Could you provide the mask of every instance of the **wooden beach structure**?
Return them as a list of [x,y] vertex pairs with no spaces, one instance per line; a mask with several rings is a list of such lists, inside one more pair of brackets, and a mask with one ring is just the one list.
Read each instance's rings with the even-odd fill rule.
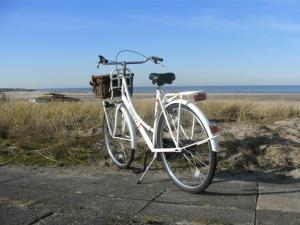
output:
[[31,102],[42,103],[59,102],[76,102],[81,101],[80,99],[71,97],[68,97],[63,94],[53,93],[49,93],[33,99],[28,100]]

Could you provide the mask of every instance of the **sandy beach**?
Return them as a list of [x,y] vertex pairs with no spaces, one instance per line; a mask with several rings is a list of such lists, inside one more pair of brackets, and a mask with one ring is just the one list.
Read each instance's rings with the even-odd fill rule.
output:
[[[300,102],[300,94],[286,94],[252,93],[247,94],[235,93],[208,93],[208,100],[243,100],[247,101],[278,102]],[[36,91],[13,91],[11,92],[4,92],[10,99],[27,101],[34,98],[39,97],[50,92]],[[70,97],[78,98],[83,101],[96,101],[100,99],[95,98],[92,92],[90,93],[64,93],[64,92],[60,94],[63,94]],[[154,98],[155,94],[145,93],[134,93],[133,96],[134,99],[149,99]]]

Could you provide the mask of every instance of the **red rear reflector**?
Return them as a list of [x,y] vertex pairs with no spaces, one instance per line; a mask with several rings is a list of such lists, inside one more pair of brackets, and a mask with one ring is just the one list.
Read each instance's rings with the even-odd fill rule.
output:
[[205,93],[198,93],[194,95],[194,100],[195,102],[199,101],[203,101],[207,100],[207,94]]
[[215,134],[219,132],[220,130],[217,126],[216,124],[210,124],[210,128],[212,133]]

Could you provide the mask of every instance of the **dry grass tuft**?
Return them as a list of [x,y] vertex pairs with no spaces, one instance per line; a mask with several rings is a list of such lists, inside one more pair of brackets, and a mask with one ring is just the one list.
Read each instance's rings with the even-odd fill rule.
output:
[[100,122],[99,117],[102,113],[101,107],[99,105],[91,103],[61,103],[39,104],[11,101],[6,103],[0,104],[0,129],[2,133],[6,134],[7,137],[21,138],[25,136],[33,136],[31,137],[46,139],[68,134],[74,131],[78,131],[95,126],[100,127]]
[[283,119],[291,118],[300,117],[300,104],[291,103],[287,102],[265,102],[243,101],[233,101],[208,101],[200,104],[200,106],[210,119],[227,122],[240,122],[244,121],[257,122],[271,122]]
[[[88,129],[93,128],[100,129],[101,125],[100,115],[102,115],[102,111],[98,104],[90,103],[61,103],[39,104],[25,102],[11,101],[0,104],[0,161],[4,162],[8,161],[13,162],[19,162],[31,164],[46,164],[50,163],[63,164],[70,162],[74,163],[91,158],[89,151],[95,152],[98,151],[92,147],[98,142],[101,137]],[[76,135],[83,131],[91,132],[88,135]]]

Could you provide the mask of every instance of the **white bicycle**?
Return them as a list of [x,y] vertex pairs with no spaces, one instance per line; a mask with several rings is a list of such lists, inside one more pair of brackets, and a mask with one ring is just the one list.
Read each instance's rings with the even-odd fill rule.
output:
[[[110,75],[102,76],[93,76],[93,82],[91,83],[97,96],[103,98],[104,117],[103,122],[103,132],[105,145],[111,158],[116,165],[121,168],[128,168],[132,163],[137,146],[136,128],[139,130],[148,147],[153,154],[153,158],[147,167],[144,165],[144,172],[137,183],[140,183],[159,153],[164,166],[170,177],[178,187],[185,191],[195,193],[199,193],[205,190],[211,182],[213,178],[217,162],[217,153],[218,149],[217,130],[216,126],[211,124],[203,112],[196,106],[195,101],[199,101],[206,100],[206,94],[201,91],[193,91],[165,94],[161,87],[165,84],[171,84],[175,79],[174,73],[151,73],[149,78],[156,87],[156,100],[153,127],[149,126],[138,114],[134,107],[131,99],[133,91],[133,74],[127,66],[133,64],[141,64],[151,61],[157,64],[164,60],[161,58],[152,56],[148,57],[136,52],[128,50],[123,50],[118,53],[115,61],[108,60],[101,56],[97,67],[101,64],[106,65],[115,65],[115,69],[111,71]],[[144,57],[144,61],[118,61],[118,56],[124,52],[132,52]],[[194,96],[194,101],[188,101],[187,96]]]

